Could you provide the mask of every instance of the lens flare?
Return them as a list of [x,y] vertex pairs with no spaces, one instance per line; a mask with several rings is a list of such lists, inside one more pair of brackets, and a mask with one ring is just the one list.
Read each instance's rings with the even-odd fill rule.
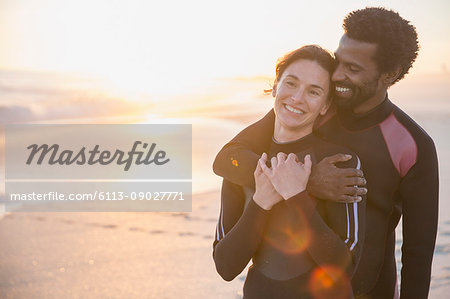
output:
[[350,297],[352,291],[350,281],[345,272],[338,268],[333,266],[323,266],[318,268],[314,270],[310,278],[309,285],[309,289],[314,298],[318,299],[331,298],[335,299],[346,298]]
[[272,226],[267,229],[265,236],[265,240],[274,247],[287,254],[298,254],[306,250],[310,243],[311,237],[310,229],[306,218],[303,214],[301,210],[298,210],[294,220],[290,219],[288,215],[284,215],[271,222]]

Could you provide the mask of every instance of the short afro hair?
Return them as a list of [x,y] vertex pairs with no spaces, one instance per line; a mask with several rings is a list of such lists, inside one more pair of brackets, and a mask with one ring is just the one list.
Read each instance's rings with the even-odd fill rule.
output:
[[349,38],[365,42],[377,44],[377,51],[374,58],[380,72],[384,73],[395,70],[400,65],[401,71],[398,77],[392,84],[396,83],[400,80],[407,74],[418,54],[419,46],[416,28],[403,18],[396,12],[380,7],[366,7],[365,9],[357,10],[351,12],[344,18],[343,27],[345,33]]

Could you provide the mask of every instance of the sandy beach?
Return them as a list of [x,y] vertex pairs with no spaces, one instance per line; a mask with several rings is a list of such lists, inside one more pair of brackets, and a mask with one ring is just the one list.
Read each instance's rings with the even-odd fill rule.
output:
[[[31,213],[19,212],[5,213],[0,221],[0,298],[212,298],[241,298],[245,271],[232,282],[224,282],[216,272],[212,256],[212,246],[220,204],[220,179],[213,174],[211,168],[213,158],[225,141],[238,132],[244,125],[236,120],[198,118],[182,120],[193,123],[193,201],[192,212],[184,213],[145,212],[137,213],[72,213]],[[246,120],[256,120],[261,114],[247,114]]]
[[193,213],[16,213],[8,215],[0,222],[0,238],[3,242],[0,248],[0,298],[211,298],[211,293],[216,298],[236,298],[242,284],[242,279],[238,278],[230,283],[226,283],[216,274],[211,256],[216,221],[218,213],[219,192],[194,195]]
[[[222,102],[221,106],[212,105],[210,109],[188,111],[182,107],[165,115],[167,124],[175,120],[193,124],[193,200],[192,213],[163,213],[159,212],[135,213],[28,213],[19,212],[5,213],[0,221],[0,298],[237,298],[242,298],[242,288],[246,270],[231,282],[226,282],[216,273],[212,257],[212,246],[220,202],[220,179],[212,173],[211,166],[215,155],[223,144],[248,124],[260,118],[271,107],[271,97],[264,100],[252,100],[236,105],[240,100],[238,96],[234,101]],[[448,137],[449,119],[447,111],[422,111],[413,107],[408,112],[422,125],[435,140],[440,160],[441,188],[439,231],[434,260],[430,298],[444,298],[450,290],[450,218],[447,211],[450,207],[447,199],[450,189],[447,183],[450,177],[450,141]],[[401,233],[399,229],[397,236],[397,257],[400,261]]]

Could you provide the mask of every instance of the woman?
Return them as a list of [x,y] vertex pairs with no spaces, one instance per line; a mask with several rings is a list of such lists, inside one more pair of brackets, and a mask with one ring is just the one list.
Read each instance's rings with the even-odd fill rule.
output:
[[[217,229],[213,255],[217,270],[226,281],[232,280],[243,270],[252,258],[253,263],[248,272],[244,287],[244,298],[352,298],[350,279],[357,264],[363,236],[364,202],[348,204],[324,201],[310,197],[306,191],[311,165],[327,156],[342,152],[351,154],[354,158],[341,167],[359,167],[358,158],[346,149],[320,140],[312,134],[314,122],[319,115],[324,115],[330,104],[330,79],[334,66],[334,59],[328,52],[317,46],[311,45],[302,47],[284,56],[276,65],[276,78],[272,93],[275,98],[274,110],[275,114],[273,140],[268,154],[263,154],[254,173],[256,190],[249,190],[225,180],[222,186],[221,212]],[[265,164],[270,156],[270,168]]]

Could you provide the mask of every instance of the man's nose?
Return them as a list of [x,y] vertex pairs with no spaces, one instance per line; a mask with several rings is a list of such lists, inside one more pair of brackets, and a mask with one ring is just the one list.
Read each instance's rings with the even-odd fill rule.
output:
[[332,81],[335,82],[345,81],[346,78],[345,73],[343,69],[343,66],[339,64],[336,68],[334,72],[333,73],[332,77]]

